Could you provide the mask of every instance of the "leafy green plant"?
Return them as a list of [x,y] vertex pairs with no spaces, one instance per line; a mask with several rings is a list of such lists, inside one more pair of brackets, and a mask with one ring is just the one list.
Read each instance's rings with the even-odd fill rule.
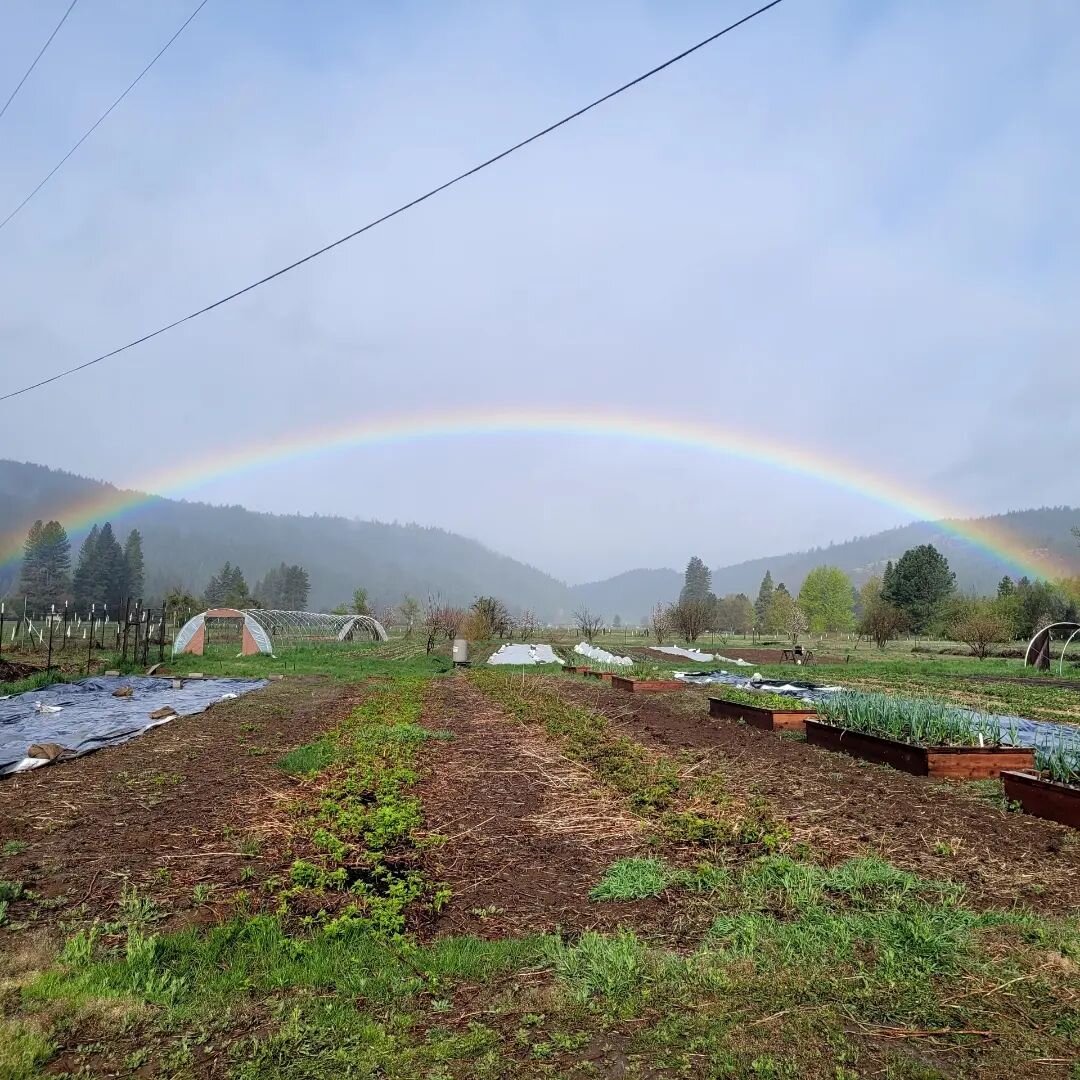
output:
[[20,854],[27,850],[27,842],[16,840],[7,840],[0,848],[0,855],[7,856],[12,856]]
[[813,704],[801,700],[795,697],[779,694],[763,690],[749,690],[733,687],[722,687],[714,696],[729,702],[768,710],[789,712],[796,711],[815,712],[817,707]]
[[671,873],[660,860],[652,858],[626,858],[616,862],[608,869],[600,883],[591,890],[590,899],[598,901],[610,900],[631,901],[659,895],[669,884]]

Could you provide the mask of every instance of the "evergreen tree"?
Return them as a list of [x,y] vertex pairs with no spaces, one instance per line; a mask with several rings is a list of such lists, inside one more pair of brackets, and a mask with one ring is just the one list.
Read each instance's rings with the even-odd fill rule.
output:
[[685,570],[684,583],[680,596],[680,602],[691,600],[696,601],[706,601],[712,596],[711,587],[711,572],[704,562],[698,556],[692,556],[689,561]]
[[125,590],[125,573],[124,552],[116,538],[110,523],[106,522],[102,527],[98,537],[94,562],[95,575],[94,582],[95,602],[106,603],[111,611],[119,614],[123,601],[129,597]]
[[353,594],[352,607],[352,613],[359,615],[365,615],[370,614],[367,589],[361,587],[357,587]]
[[1003,599],[1014,594],[1017,589],[1011,578],[1007,575],[1002,578],[997,587],[997,595],[999,599]]
[[31,527],[25,541],[19,588],[31,610],[47,611],[52,604],[61,604],[71,588],[70,571],[71,562],[70,545],[65,529],[56,521],[43,522],[40,518]]
[[756,625],[760,628],[764,628],[767,621],[769,609],[773,598],[774,590],[773,582],[770,571],[766,571],[760,586],[757,600],[755,604]]
[[94,524],[82,544],[73,580],[73,591],[76,608],[81,611],[88,609],[99,600],[95,595],[97,568],[96,563],[100,532],[98,525]]
[[208,607],[213,608],[221,607],[242,608],[250,606],[252,601],[249,589],[241,569],[227,561],[217,573],[212,576],[206,587],[205,596]]
[[955,576],[949,567],[947,559],[930,543],[907,550],[894,567],[888,565],[882,591],[883,598],[904,613],[915,633],[924,633],[943,613],[943,605],[954,590]]
[[283,607],[287,610],[301,611],[306,609],[310,584],[308,572],[301,565],[292,565],[284,568],[282,593]]
[[123,591],[125,595],[136,599],[142,597],[144,582],[144,561],[141,535],[137,529],[132,529],[129,533],[124,545],[123,554],[124,572]]

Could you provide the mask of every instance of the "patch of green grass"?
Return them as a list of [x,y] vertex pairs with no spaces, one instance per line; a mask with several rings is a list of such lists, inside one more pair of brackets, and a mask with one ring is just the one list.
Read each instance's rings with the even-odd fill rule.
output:
[[12,856],[20,854],[26,851],[28,846],[26,842],[18,840],[7,840],[0,848],[0,855],[5,856]]
[[670,871],[658,858],[626,858],[616,862],[608,869],[600,883],[591,890],[590,899],[600,901],[607,900],[626,901],[642,899],[659,895],[669,885]]
[[54,1046],[51,1041],[32,1028],[23,1024],[0,1019],[0,1076],[5,1080],[31,1080],[39,1075],[38,1067],[46,1062],[53,1053]]
[[322,771],[338,760],[338,745],[331,737],[324,737],[314,742],[297,748],[285,754],[277,764],[284,772],[295,775],[312,775]]
[[734,687],[708,687],[714,696],[733,703],[767,710],[792,712],[797,711],[813,712],[817,706],[797,698],[761,690],[746,690]]

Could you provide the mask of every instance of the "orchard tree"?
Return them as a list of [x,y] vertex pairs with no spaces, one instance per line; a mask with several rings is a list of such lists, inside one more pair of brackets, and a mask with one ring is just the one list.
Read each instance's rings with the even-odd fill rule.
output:
[[659,601],[654,607],[649,617],[650,628],[657,645],[663,645],[665,640],[669,635],[671,626],[668,606]]
[[887,566],[882,592],[883,598],[905,613],[912,629],[917,633],[925,633],[942,614],[944,604],[954,590],[955,578],[946,558],[930,543],[910,549],[903,554],[895,566]]
[[352,613],[358,615],[367,615],[371,614],[367,589],[358,586],[354,591],[352,602]]
[[997,601],[986,598],[966,598],[954,603],[947,625],[949,636],[954,640],[961,641],[969,645],[974,656],[981,660],[988,656],[994,644],[1001,644],[1012,637],[1012,624],[1007,614],[1002,611]]
[[415,623],[420,613],[420,605],[416,598],[406,594],[399,605],[398,610],[405,627],[405,631],[404,636],[407,638],[411,637]]
[[683,597],[669,609],[669,623],[684,636],[688,642],[693,643],[709,627],[715,611],[715,598],[705,598]]
[[853,601],[854,591],[850,580],[839,568],[822,565],[809,572],[799,592],[798,603],[807,616],[810,631],[820,633],[850,630],[853,624]]
[[595,636],[603,626],[603,617],[593,613],[587,605],[583,604],[574,613],[574,618],[579,631],[591,645]]

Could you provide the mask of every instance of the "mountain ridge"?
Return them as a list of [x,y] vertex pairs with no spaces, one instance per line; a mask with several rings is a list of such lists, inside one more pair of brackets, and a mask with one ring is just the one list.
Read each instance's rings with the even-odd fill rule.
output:
[[[379,604],[396,604],[406,592],[423,600],[430,592],[451,603],[468,604],[479,594],[499,595],[514,611],[530,607],[541,620],[566,623],[582,605],[610,620],[617,615],[625,622],[639,623],[658,602],[675,600],[682,583],[682,571],[665,567],[628,569],[601,580],[570,585],[538,568],[491,549],[481,541],[434,526],[366,521],[338,516],[279,514],[136,493],[102,481],[31,463],[0,459],[0,534],[26,529],[35,517],[56,517],[58,507],[135,497],[135,505],[111,516],[119,533],[137,526],[144,537],[147,596],[158,596],[177,583],[199,593],[225,560],[242,567],[250,586],[280,561],[305,565],[311,577],[310,608],[325,610],[348,599],[359,585]],[[1007,562],[956,537],[938,522],[917,522],[804,551],[765,556],[713,569],[713,589],[718,595],[743,591],[753,599],[765,570],[795,593],[810,569],[823,563],[840,566],[858,585],[917,543],[934,543],[949,558],[961,589],[991,592],[1004,574],[1016,575]],[[972,520],[1003,523],[1033,551],[1051,551],[1080,572],[1080,554],[1069,528],[1080,524],[1080,508],[1041,506]],[[17,563],[0,563],[0,596],[14,587]]]

